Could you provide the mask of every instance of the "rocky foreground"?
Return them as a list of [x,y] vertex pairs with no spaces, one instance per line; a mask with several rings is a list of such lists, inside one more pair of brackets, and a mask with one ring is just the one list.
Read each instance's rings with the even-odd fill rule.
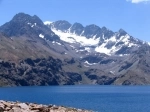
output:
[[0,112],[93,112],[91,111],[85,110],[73,108],[60,106],[52,105],[45,105],[33,103],[29,103],[13,102],[0,100]]

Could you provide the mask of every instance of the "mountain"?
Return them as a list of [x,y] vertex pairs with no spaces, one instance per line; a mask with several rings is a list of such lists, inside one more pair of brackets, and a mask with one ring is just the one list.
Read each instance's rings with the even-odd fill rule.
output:
[[56,39],[59,40],[59,37],[56,35],[43,24],[42,20],[40,20],[40,18],[35,15],[33,16],[27,15],[29,14],[19,13],[14,16],[10,22],[6,23],[5,24],[1,26],[0,31],[7,35],[8,37],[19,36],[25,35],[28,36],[38,36],[42,38],[44,38],[48,40],[52,40],[51,41]]
[[[83,25],[79,23],[74,23],[72,26],[69,22],[60,20],[60,21],[53,22],[50,24],[45,23],[53,32],[59,36],[60,36],[60,39],[66,42],[71,43],[76,43],[80,44],[80,46],[84,47],[84,49],[88,48],[88,51],[93,52],[104,53],[108,55],[126,55],[131,53],[135,48],[139,47],[144,44],[143,43],[141,40],[137,39],[136,39],[131,36],[125,31],[122,29],[121,28],[118,32],[114,32],[110,30],[105,27],[100,28],[99,26],[92,24],[93,25],[88,25],[84,27]],[[78,50],[80,50],[79,48]]]
[[150,70],[149,72],[150,63],[149,59],[150,55],[150,48],[149,43],[143,41],[135,38],[131,36],[125,31],[121,28],[118,32],[114,32],[105,27],[100,28],[99,26],[93,24],[85,26],[79,23],[72,24],[65,20],[61,20],[54,22],[47,21],[43,23],[43,22],[37,15],[31,16],[24,13],[18,13],[11,20],[0,27],[0,86],[20,86],[43,85],[63,85],[86,84],[115,85],[141,85],[150,84]]

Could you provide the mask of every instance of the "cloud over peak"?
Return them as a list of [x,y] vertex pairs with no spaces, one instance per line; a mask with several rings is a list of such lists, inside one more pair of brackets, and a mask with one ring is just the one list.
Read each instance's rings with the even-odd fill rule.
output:
[[125,1],[129,1],[133,3],[139,3],[146,2],[150,2],[150,0],[127,0]]

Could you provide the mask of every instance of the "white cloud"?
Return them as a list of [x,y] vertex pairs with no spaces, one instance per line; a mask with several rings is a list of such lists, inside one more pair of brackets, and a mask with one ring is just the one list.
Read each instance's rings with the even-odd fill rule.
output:
[[127,0],[125,1],[129,1],[133,3],[139,3],[146,2],[150,2],[150,0]]

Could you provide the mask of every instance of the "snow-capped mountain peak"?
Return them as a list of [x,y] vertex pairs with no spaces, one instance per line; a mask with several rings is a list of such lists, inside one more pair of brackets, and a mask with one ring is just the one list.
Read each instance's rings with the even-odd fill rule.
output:
[[73,44],[78,44],[83,47],[89,46],[88,47],[91,49],[88,51],[95,52],[104,53],[108,55],[124,55],[128,54],[133,50],[128,50],[131,49],[132,49],[137,46],[139,46],[143,43],[139,40],[137,39],[135,39],[122,29],[121,28],[118,32],[114,32],[110,30],[105,27],[100,28],[99,26],[93,24],[85,26],[85,28],[82,24],[78,23],[74,23],[73,25],[66,21],[62,20],[54,22],[44,22],[44,24],[48,26],[54,33],[60,37],[60,39],[68,43]]

